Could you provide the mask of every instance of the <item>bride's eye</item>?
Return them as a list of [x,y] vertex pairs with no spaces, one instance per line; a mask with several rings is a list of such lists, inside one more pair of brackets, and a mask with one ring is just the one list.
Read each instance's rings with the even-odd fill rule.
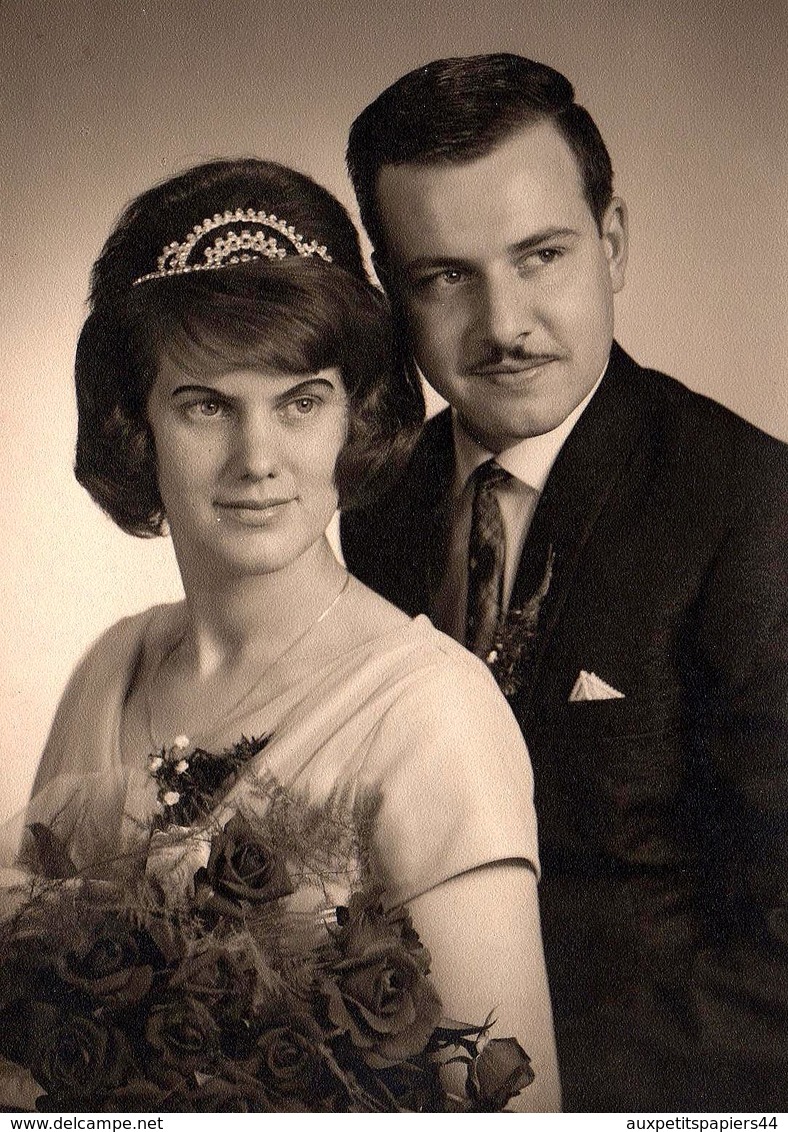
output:
[[296,421],[305,417],[313,413],[319,403],[317,398],[313,396],[301,396],[285,403],[281,408],[281,412],[287,420]]
[[202,399],[188,403],[184,407],[186,414],[193,419],[201,420],[212,419],[221,415],[224,407],[218,399],[212,398],[202,398]]
[[217,415],[221,409],[218,401],[206,400],[199,403],[197,407],[200,414],[208,417]]

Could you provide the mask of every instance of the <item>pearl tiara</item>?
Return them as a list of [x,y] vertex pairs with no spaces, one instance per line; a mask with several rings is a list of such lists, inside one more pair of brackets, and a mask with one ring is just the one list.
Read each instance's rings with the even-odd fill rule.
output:
[[[332,258],[324,245],[318,245],[317,240],[306,241],[292,225],[274,215],[251,209],[220,212],[196,225],[181,243],[174,241],[164,247],[157,261],[157,269],[133,280],[133,287],[150,280],[205,270],[215,270],[262,258],[276,260],[294,254],[307,258],[317,256],[331,264]],[[210,231],[236,224],[242,225],[240,231],[230,229],[202,249],[202,261],[192,262],[190,258],[198,242]],[[250,226],[257,226],[257,231],[250,231]],[[274,232],[285,240],[278,239]]]

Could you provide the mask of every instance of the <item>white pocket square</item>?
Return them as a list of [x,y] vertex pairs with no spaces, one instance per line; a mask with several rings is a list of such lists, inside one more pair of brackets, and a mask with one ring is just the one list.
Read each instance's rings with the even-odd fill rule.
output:
[[569,702],[593,701],[625,698],[624,694],[616,689],[593,673],[582,669],[569,695]]

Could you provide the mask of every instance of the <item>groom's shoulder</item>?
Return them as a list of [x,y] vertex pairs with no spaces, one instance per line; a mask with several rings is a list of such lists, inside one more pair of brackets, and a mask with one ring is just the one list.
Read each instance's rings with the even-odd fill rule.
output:
[[666,373],[638,364],[615,343],[610,365],[611,382],[615,387],[615,396],[630,398],[647,419],[646,442],[669,465],[695,469],[697,475],[723,475],[738,480],[742,485],[765,478],[773,483],[775,478],[788,472],[788,445],[746,420],[741,416],[712,398],[696,391]]
[[341,524],[343,531],[378,520],[389,522],[400,512],[410,512],[415,507],[433,504],[450,482],[453,465],[453,435],[450,408],[425,421],[406,466],[398,478],[381,494],[359,509],[352,509],[342,515]]

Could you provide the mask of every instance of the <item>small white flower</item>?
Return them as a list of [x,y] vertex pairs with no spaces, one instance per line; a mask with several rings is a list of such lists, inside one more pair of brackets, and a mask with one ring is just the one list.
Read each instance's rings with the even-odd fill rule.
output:
[[188,770],[189,766],[189,762],[185,759],[181,759],[175,764],[174,768],[175,774],[181,774]]
[[180,799],[180,794],[176,791],[170,791],[166,792],[162,797],[162,802],[168,806],[174,806]]
[[189,738],[184,734],[180,734],[173,740],[173,747],[184,751],[190,744]]
[[164,759],[160,756],[149,756],[149,768],[152,773],[157,772],[163,765]]
[[498,653],[497,649],[492,649],[488,654],[486,658],[486,663],[490,664],[495,663],[498,657]]

